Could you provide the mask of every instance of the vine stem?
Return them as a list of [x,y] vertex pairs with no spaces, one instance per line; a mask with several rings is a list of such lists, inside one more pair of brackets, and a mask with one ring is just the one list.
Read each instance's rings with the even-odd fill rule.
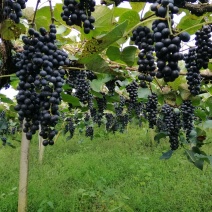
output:
[[51,16],[51,21],[53,25],[54,23],[54,19],[55,21],[54,16],[53,10],[52,1],[51,0],[47,0],[49,1],[50,10]]
[[157,18],[147,19],[146,19],[142,21],[137,24],[123,35],[123,37],[125,37],[132,31],[139,26],[145,23],[146,22],[157,20],[166,20],[166,18],[165,18],[155,17]]
[[15,76],[15,74],[11,74],[9,75],[4,75],[0,76],[0,78],[8,77]]
[[156,83],[160,89],[162,91],[163,91],[162,87],[158,81],[158,80],[155,76],[154,78]]
[[33,29],[35,26],[35,19],[38,8],[40,1],[41,0],[37,0],[37,1],[34,14],[33,19],[31,24]]
[[170,35],[173,35],[172,29],[170,21],[169,10],[169,5],[167,5],[167,11],[166,16],[168,24],[169,29],[170,31]]
[[141,13],[141,17],[140,15],[141,19],[142,19],[145,7],[146,7],[147,3],[146,2]]
[[153,93],[151,83],[149,81],[148,85],[149,83],[149,88],[151,92],[152,95]]
[[177,36],[183,32],[187,31],[195,27],[200,26],[211,24],[212,24],[212,22],[205,22],[198,24],[183,30],[178,33],[177,33],[173,36]]

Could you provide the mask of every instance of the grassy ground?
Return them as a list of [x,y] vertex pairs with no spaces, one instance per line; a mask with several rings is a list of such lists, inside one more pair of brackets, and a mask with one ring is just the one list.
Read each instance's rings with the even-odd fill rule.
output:
[[[145,129],[140,129],[135,127],[131,127],[126,134],[106,135],[100,131],[96,138],[92,141],[82,136],[77,135],[71,140],[66,142],[64,137],[61,136],[54,146],[48,146],[45,150],[44,160],[41,166],[38,161],[38,147],[35,137],[31,144],[30,157],[29,185],[28,187],[28,211],[31,212],[37,211],[82,212],[124,211],[129,212],[157,211],[166,212],[172,211],[193,212],[197,211],[206,212],[212,211],[212,191],[211,187],[212,177],[212,167],[206,166],[204,171],[200,171],[187,161],[182,149],[177,151],[168,161],[158,160],[162,152],[169,149],[169,144],[165,142],[159,145],[151,142],[151,134]],[[20,148],[13,149],[7,147],[0,150],[0,212],[4,211],[9,212],[17,211],[19,163]]]

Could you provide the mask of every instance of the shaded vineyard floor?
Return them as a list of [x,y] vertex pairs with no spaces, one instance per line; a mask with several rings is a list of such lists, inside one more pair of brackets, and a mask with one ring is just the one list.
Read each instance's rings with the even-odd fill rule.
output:
[[[212,179],[212,168],[207,164],[202,172],[188,162],[182,148],[175,153],[170,160],[159,160],[161,153],[169,149],[169,145],[167,141],[157,144],[152,141],[152,132],[147,130],[131,126],[125,134],[118,133],[108,135],[99,129],[93,142],[83,136],[76,134],[72,140],[66,141],[65,137],[60,136],[55,145],[46,147],[42,166],[38,161],[38,145],[35,137],[31,143],[28,197],[28,211],[32,212],[37,211],[79,212],[90,211],[94,212],[111,211],[141,212],[146,211],[159,211],[163,212],[174,211],[192,212],[197,211],[212,211],[212,191],[211,187]],[[16,150],[9,147],[0,149],[0,212],[5,211],[17,212],[18,190],[19,160],[20,148],[18,143]],[[212,147],[208,145],[205,149],[207,153],[212,153]]]

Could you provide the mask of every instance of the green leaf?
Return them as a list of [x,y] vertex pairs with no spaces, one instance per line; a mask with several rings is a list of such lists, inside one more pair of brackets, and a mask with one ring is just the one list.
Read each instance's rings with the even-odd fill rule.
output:
[[25,26],[23,24],[19,23],[20,24],[15,24],[12,20],[8,19],[6,19],[6,20],[2,22],[1,29],[1,38],[5,39],[6,40],[13,40],[19,38],[19,37],[21,34],[25,34],[26,30]]
[[208,129],[206,128],[211,129],[212,127],[212,120],[209,120],[205,121],[202,125],[203,129]]
[[209,107],[210,115],[212,115],[212,97],[209,97],[205,102],[206,106]]
[[204,160],[198,159],[200,160],[196,160],[194,163],[195,166],[201,170],[203,170]]
[[108,73],[110,71],[110,67],[109,67],[108,63],[106,63],[104,59],[98,55],[94,55],[96,56],[93,56],[92,60],[88,61],[87,60],[86,66],[88,69],[98,73]]
[[91,90],[91,94],[95,96],[96,97],[103,98],[103,95],[100,93],[93,90]]
[[169,82],[167,83],[173,90],[178,91],[180,85],[185,82],[185,78],[183,76],[179,76],[177,79],[176,78],[174,82]]
[[[203,20],[204,22],[204,16],[198,16],[191,14],[189,14],[187,15],[182,18],[180,22],[177,26],[178,29],[181,30],[185,30],[190,34],[194,34],[197,30],[201,28],[201,26],[194,27],[196,26],[194,25],[200,24]],[[191,26],[195,26],[193,27],[191,28]],[[188,29],[189,27],[190,29]],[[189,30],[186,30],[187,29]]]
[[50,23],[51,25],[51,17],[50,10],[49,6],[44,6],[46,7],[42,7],[37,11],[36,16],[35,23],[38,31],[40,28],[41,27],[45,27],[48,31],[49,27]]
[[11,104],[15,104],[14,103],[11,99],[7,97],[3,94],[0,94],[0,102]]
[[92,82],[90,84],[91,87],[94,91],[99,92],[101,91],[103,84],[104,86],[104,81],[103,81],[100,79],[96,79],[92,80]]
[[186,153],[189,161],[193,163],[195,163],[196,159],[195,158],[194,152],[191,150],[185,150]]
[[0,132],[2,130],[6,130],[8,127],[8,125],[6,121],[4,120],[0,120]]
[[115,61],[120,59],[120,54],[121,56],[120,49],[118,47],[114,46],[109,46],[109,47],[106,52],[106,54],[110,60]]
[[191,99],[193,107],[194,106],[199,106],[201,102],[201,98],[198,96],[193,97]]
[[111,27],[113,27],[113,10],[112,10],[107,7],[103,7],[99,5],[98,4],[95,8],[95,13],[94,11],[93,16],[95,19],[95,24],[94,22],[95,29],[95,33],[93,34],[96,34],[96,31],[101,32],[106,31],[110,31]]
[[37,17],[35,21],[36,27],[38,31],[41,27],[44,27],[47,31],[50,24],[49,19],[48,18],[44,16],[39,16],[41,17]]
[[160,139],[164,138],[168,135],[167,134],[166,132],[160,132],[156,134],[154,138],[155,141],[159,143],[160,141]]
[[138,88],[138,98],[145,99],[146,99],[149,97],[147,96],[151,94],[151,91],[147,88]]
[[162,160],[163,159],[168,159],[172,156],[173,152],[173,150],[170,150],[162,154],[163,155],[159,158]]
[[137,50],[138,49],[134,46],[128,46],[126,47],[125,47],[121,53],[121,60],[125,62],[128,66],[132,66],[134,64],[135,58],[135,54]]
[[114,17],[119,17],[124,13],[128,11],[131,11],[131,9],[127,8],[115,7],[114,10]]
[[188,90],[184,90],[180,89],[180,93],[181,97],[183,100],[187,100],[190,95],[190,92]]
[[196,154],[196,157],[207,162],[208,163],[212,166],[212,156],[205,155],[201,154]]
[[205,121],[207,117],[205,111],[204,111],[201,109],[196,109],[195,112],[195,116],[196,116],[200,118],[204,121]]
[[80,106],[80,102],[78,98],[70,95],[68,94],[66,94],[62,92],[61,95],[63,101],[69,103],[70,103],[74,106]]
[[140,18],[138,13],[136,11],[132,10],[128,11],[122,14],[119,19],[119,23],[123,23],[126,20],[128,20],[128,24],[126,28],[127,33],[128,31],[132,31],[135,27],[135,25],[136,25],[140,22]]
[[143,8],[144,10],[144,6],[147,4],[143,2],[130,2],[130,6],[131,6],[133,11],[140,12]]
[[56,20],[61,22],[62,21],[61,14],[63,4],[59,3],[57,3],[54,7],[54,17]]
[[124,21],[124,22],[120,24],[113,29],[108,33],[106,35],[99,39],[96,39],[94,38],[88,41],[87,42],[85,45],[80,58],[79,57],[79,62],[84,63],[92,62],[91,61],[94,57],[95,59],[96,54],[100,53],[101,52],[105,49],[107,48],[116,41],[120,39],[123,35],[126,29],[128,22],[129,21]]

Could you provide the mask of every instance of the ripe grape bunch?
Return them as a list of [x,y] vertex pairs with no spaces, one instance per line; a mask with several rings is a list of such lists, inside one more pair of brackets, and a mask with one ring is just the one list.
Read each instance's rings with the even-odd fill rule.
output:
[[133,82],[128,85],[127,85],[126,89],[129,94],[129,99],[128,112],[131,113],[132,113],[133,110],[135,105],[136,105],[137,101],[138,93],[138,85],[135,80],[134,82],[133,80]]
[[178,138],[181,127],[181,119],[179,109],[175,109],[170,106],[171,105],[165,104],[162,106],[161,113],[163,117],[161,121],[162,121],[161,125],[163,125],[163,130],[167,132],[168,133],[171,150],[175,150],[178,149],[179,146],[179,142]]
[[141,74],[138,78],[143,81],[141,82],[142,87],[144,87],[146,85],[145,81],[150,82],[152,81],[152,76],[156,75],[155,74],[155,72],[154,72],[156,68],[153,54],[154,48],[153,46],[154,42],[153,38],[153,34],[148,27],[144,26],[140,26],[133,30],[133,35],[131,38],[131,40],[135,42],[135,43],[141,51],[140,52],[138,55],[138,59],[137,64],[139,65],[138,70]]
[[201,69],[203,67],[204,69],[208,68],[208,63],[210,58],[211,60],[212,56],[212,42],[210,38],[211,38],[211,30],[212,32],[211,26],[207,25],[204,25],[201,30],[198,30],[195,34],[195,41],[197,58],[196,61],[197,68]]
[[187,72],[186,77],[188,85],[188,88],[191,94],[195,95],[194,96],[199,94],[200,92],[200,87],[201,79],[199,66],[197,64],[197,58],[196,49],[194,48],[190,48],[188,54],[186,54],[184,55],[184,59],[186,64]]
[[91,141],[93,139],[94,131],[93,127],[91,126],[87,126],[86,129],[85,135],[86,137],[90,137]]
[[93,22],[94,24],[95,20],[93,16],[91,16],[91,13],[95,11],[95,6],[96,4],[94,0],[80,0],[79,4],[76,0],[64,0],[63,11],[61,14],[62,19],[66,22],[67,25],[71,26],[75,24],[81,26],[83,25],[85,35],[86,33],[87,35],[90,31],[90,30],[94,29]]
[[159,0],[151,6],[151,10],[155,12],[156,16],[162,18],[154,21],[152,25],[152,29],[154,33],[155,49],[157,59],[157,63],[158,71],[156,75],[157,78],[164,78],[165,82],[174,81],[179,75],[180,69],[178,65],[178,61],[183,59],[183,55],[179,51],[181,47],[181,41],[186,42],[190,41],[190,36],[187,32],[183,32],[175,36],[173,26],[174,23],[173,18],[173,14],[178,13],[179,9],[178,7],[174,6],[174,0]]
[[54,128],[59,118],[59,114],[58,110],[61,99],[60,93],[61,94],[64,78],[65,71],[59,66],[69,65],[68,55],[63,51],[58,49],[55,44],[56,36],[56,30],[55,25],[52,24],[48,33],[45,28],[40,28],[40,33],[31,28],[28,30],[29,36],[23,36],[22,39],[24,43],[23,52],[17,53],[14,59],[17,71],[16,74],[20,81],[18,87],[17,104],[15,108],[18,112],[20,121],[25,120],[23,131],[25,132],[28,140],[32,140],[32,136],[39,128],[39,123],[41,126],[40,136],[44,137],[43,145],[45,146],[49,144],[53,146],[54,142],[53,139],[57,132]]
[[156,126],[157,120],[157,116],[158,110],[157,112],[158,99],[157,94],[153,93],[150,95],[148,95],[148,100],[146,104],[147,119],[148,119],[149,124],[149,128],[153,128],[154,126],[155,124]]
[[17,1],[11,0],[4,0],[3,5],[4,5],[3,8],[3,15],[5,19],[8,18],[12,20],[16,23],[19,23],[20,21],[21,16],[22,18],[22,9],[25,9],[26,8],[26,4],[27,0],[15,0]]
[[192,104],[191,100],[184,100],[182,104],[180,109],[181,111],[182,117],[182,121],[183,129],[185,130],[187,139],[189,142],[189,136],[193,128],[194,115],[194,111],[195,107]]

